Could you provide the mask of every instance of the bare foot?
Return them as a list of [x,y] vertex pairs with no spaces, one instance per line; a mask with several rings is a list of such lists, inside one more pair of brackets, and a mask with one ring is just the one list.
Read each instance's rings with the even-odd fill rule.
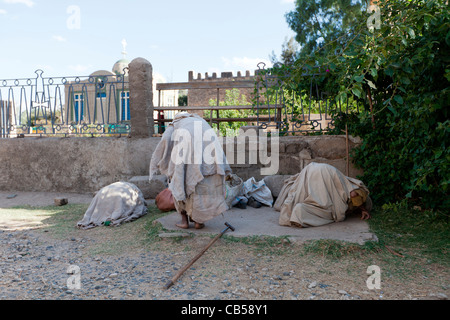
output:
[[178,227],[183,229],[187,229],[189,228],[189,224],[187,215],[185,211],[184,210],[180,213],[181,217],[181,222],[175,225]]
[[195,223],[195,229],[200,229],[204,228],[205,225],[202,223]]
[[189,224],[187,223],[183,224],[182,222],[177,224],[176,225],[176,226],[183,229],[187,229],[189,228]]

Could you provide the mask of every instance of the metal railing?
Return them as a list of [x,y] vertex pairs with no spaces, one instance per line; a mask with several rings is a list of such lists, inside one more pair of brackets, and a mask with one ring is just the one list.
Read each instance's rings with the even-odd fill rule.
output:
[[8,79],[0,80],[0,138],[5,138],[31,136],[58,136],[63,135],[96,136],[129,134],[130,130],[130,103],[127,70],[121,75],[116,75],[106,72],[96,72],[89,76],[43,77],[43,70],[36,70],[35,78]]
[[[323,75],[318,73],[308,75],[310,82],[303,91],[294,90],[282,80],[290,75],[271,74],[271,69],[265,69],[265,63],[260,63],[253,76],[199,79],[182,83],[159,83],[155,86],[158,93],[158,104],[154,109],[153,120],[156,133],[163,133],[168,122],[172,122],[175,111],[185,111],[201,113],[211,125],[220,129],[222,124],[240,126],[245,124],[258,127],[267,131],[278,130],[280,135],[290,135],[325,132],[333,129],[335,122],[332,115],[340,113],[348,113],[351,109],[358,110],[358,103],[347,101],[344,107],[328,98],[327,94],[321,90],[317,79]],[[127,67],[121,75],[98,71],[89,76],[51,77],[43,77],[43,70],[37,70],[34,78],[0,80],[0,138],[6,138],[28,136],[65,136],[69,135],[82,136],[104,136],[127,135],[131,132],[130,92]],[[209,90],[210,101],[215,99],[214,105],[203,104],[183,106],[162,106],[160,97],[163,90],[187,90],[196,94],[201,91]],[[224,91],[233,89],[251,91],[252,103],[243,105],[223,105],[219,100]],[[229,116],[223,113],[228,110],[238,111]]]
[[[325,132],[334,129],[334,122],[333,114],[348,113],[350,109],[359,109],[355,103],[351,104],[347,101],[345,106],[336,103],[328,97],[326,93],[321,91],[316,81],[322,74],[318,73],[309,75],[310,80],[309,91],[298,92],[289,89],[279,76],[271,73],[269,69],[265,69],[265,63],[260,63],[253,77],[247,80],[231,79],[227,81],[223,79],[219,81],[212,79],[201,81],[193,81],[182,83],[169,83],[157,84],[156,89],[160,97],[163,90],[205,90],[216,89],[216,98],[211,94],[210,99],[215,99],[216,105],[190,106],[188,100],[188,106],[163,106],[159,103],[154,109],[159,114],[154,120],[156,128],[155,132],[162,133],[167,123],[173,120],[167,117],[166,111],[181,111],[200,112],[211,126],[216,125],[218,129],[220,124],[226,122],[231,123],[236,122],[245,123],[267,131],[276,130],[282,135],[292,135]],[[219,104],[220,90],[243,89],[253,88],[252,105],[236,105],[224,106]],[[241,117],[227,117],[220,114],[226,110],[242,110]],[[205,111],[209,111],[209,115],[205,116]]]
[[[298,134],[319,133],[324,133],[335,129],[335,117],[343,114],[347,114],[351,111],[359,112],[359,103],[355,101],[346,100],[345,104],[335,102],[335,100],[330,98],[328,93],[321,90],[318,79],[326,74],[317,72],[303,74],[305,78],[309,79],[307,85],[303,85],[303,90],[290,88],[282,79],[290,79],[290,74],[272,74],[270,69],[265,71],[265,65],[262,63],[263,76],[257,79],[257,87],[265,89],[257,92],[266,91],[263,95],[266,101],[271,101],[274,95],[282,107],[276,122],[258,122],[259,127],[264,129],[269,128],[275,128],[279,130],[280,134],[286,135],[290,134],[294,135]],[[257,108],[260,108],[261,103],[257,103]]]

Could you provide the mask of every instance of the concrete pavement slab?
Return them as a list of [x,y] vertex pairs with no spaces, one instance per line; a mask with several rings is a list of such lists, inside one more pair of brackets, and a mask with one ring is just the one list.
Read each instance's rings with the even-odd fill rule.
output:
[[176,212],[172,213],[157,220],[168,230],[184,232],[188,231],[197,234],[219,234],[225,227],[225,222],[230,223],[235,229],[234,233],[229,230],[227,234],[235,237],[258,236],[264,235],[269,236],[288,236],[290,241],[295,242],[302,242],[310,240],[328,239],[344,241],[361,244],[367,241],[377,241],[376,235],[370,232],[368,223],[355,216],[347,218],[345,221],[331,224],[319,227],[303,228],[280,226],[278,222],[279,213],[272,208],[264,206],[257,209],[253,208],[241,209],[233,207],[233,208],[205,223],[205,227],[198,230],[194,228],[192,222],[189,230],[179,228],[174,225],[180,221],[180,215]]

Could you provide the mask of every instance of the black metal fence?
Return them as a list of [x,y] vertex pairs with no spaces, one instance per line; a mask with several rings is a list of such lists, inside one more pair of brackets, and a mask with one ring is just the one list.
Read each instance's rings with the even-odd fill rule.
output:
[[[131,129],[130,94],[128,79],[128,68],[120,75],[104,71],[98,71],[89,76],[51,77],[43,77],[43,70],[37,70],[34,78],[12,79],[0,80],[0,138],[5,138],[40,135],[51,136],[69,135],[84,136],[109,136],[129,134]],[[301,91],[291,88],[289,83],[284,83],[282,79],[288,79],[290,75],[271,74],[272,69],[266,69],[265,63],[260,63],[252,79],[223,79],[219,80],[156,84],[156,88],[160,96],[162,90],[214,90],[216,101],[215,105],[190,106],[188,100],[188,106],[163,106],[159,104],[153,109],[157,115],[154,118],[155,132],[162,133],[167,123],[172,120],[167,117],[168,110],[172,116],[178,111],[194,111],[203,114],[206,120],[220,128],[252,125],[268,131],[275,129],[282,135],[291,135],[324,132],[334,129],[334,115],[338,113],[347,113],[351,110],[358,110],[357,102],[347,100],[345,107],[329,98],[326,92],[322,92],[317,79],[323,75],[318,73],[309,74],[310,83]],[[253,89],[252,105],[223,105],[219,103],[220,90],[245,89]],[[230,115],[229,110],[237,111]]]
[[0,80],[0,138],[5,138],[40,135],[51,136],[67,135],[92,136],[99,136],[125,134],[130,133],[130,96],[129,92],[127,70],[125,69],[123,74],[117,75],[107,72],[96,72],[89,76],[49,77],[44,77],[42,69],[35,71],[36,76],[32,78],[12,79]]
[[[301,90],[291,87],[282,79],[290,79],[290,74],[271,74],[271,69],[265,70],[265,63],[261,63],[257,66],[261,72],[261,76],[256,76],[256,105],[255,109],[258,115],[263,114],[269,115],[269,121],[258,120],[256,125],[263,129],[277,129],[282,135],[289,135],[326,132],[335,129],[335,116],[349,113],[351,111],[359,112],[360,105],[356,101],[346,100],[345,103],[337,102],[329,96],[327,92],[322,91],[319,85],[319,80],[324,74],[319,72],[305,74],[310,82],[302,88],[309,88]],[[271,112],[274,117],[270,117]]]
[[[359,108],[356,102],[347,100],[344,105],[329,98],[328,94],[320,89],[318,78],[324,75],[320,73],[307,74],[309,81],[308,88],[301,91],[290,88],[289,84],[284,82],[283,79],[290,79],[288,74],[283,75],[270,73],[272,69],[266,69],[265,63],[259,63],[253,78],[249,80],[231,79],[218,80],[214,78],[209,81],[203,81],[167,84],[157,84],[156,88],[160,96],[162,90],[209,90],[213,89],[217,90],[216,97],[211,96],[212,101],[216,98],[214,105],[190,106],[188,98],[188,106],[178,107],[158,106],[154,109],[160,113],[167,111],[186,111],[203,112],[205,119],[211,124],[223,129],[228,126],[236,128],[231,124],[249,125],[256,126],[267,131],[277,130],[280,135],[290,135],[323,133],[334,129],[335,121],[334,115],[345,113],[346,114],[351,110],[358,110]],[[229,90],[238,88],[253,88],[254,92],[251,105],[220,105],[218,98],[220,95],[218,90]],[[164,128],[165,124],[172,120],[165,116],[154,120],[156,126],[160,129]],[[229,116],[229,110],[234,110],[233,116]],[[162,133],[162,129],[154,132]]]

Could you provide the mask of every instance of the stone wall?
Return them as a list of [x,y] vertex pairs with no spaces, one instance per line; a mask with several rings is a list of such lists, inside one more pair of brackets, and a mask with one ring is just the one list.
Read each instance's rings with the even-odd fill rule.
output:
[[[0,191],[45,191],[93,193],[106,185],[119,181],[130,181],[133,177],[148,176],[151,157],[161,137],[152,137],[139,139],[121,138],[36,138],[0,139]],[[338,168],[345,174],[346,168],[346,144],[344,136],[305,136],[303,137],[280,137],[279,144],[279,168],[275,175],[292,175],[298,173],[304,166],[313,161],[328,163]],[[253,176],[258,180],[266,177],[261,174],[261,170],[264,166],[259,161],[255,164],[249,163],[249,152],[260,152],[247,143],[245,147],[246,157],[246,164],[231,164],[233,172],[245,180]],[[233,150],[238,151],[238,142],[234,139],[227,139],[223,145],[225,151],[231,147],[226,144],[233,144]],[[350,176],[354,177],[362,172],[350,165]],[[353,147],[358,143],[351,138],[349,147]]]
[[[346,140],[345,136],[301,136],[279,137],[279,166],[276,175],[293,175],[299,172],[309,163],[314,162],[327,163],[337,168],[345,174],[347,174],[346,145]],[[261,174],[261,168],[270,166],[272,164],[262,165],[259,160],[257,164],[253,164],[249,162],[250,157],[249,153],[256,151],[251,149],[250,144],[246,143],[245,148],[247,163],[243,164],[234,164],[230,165],[234,172],[245,180],[253,176],[258,180],[263,179],[265,176]],[[349,170],[348,175],[352,177],[356,177],[363,174],[362,170],[355,168],[350,159],[349,164]],[[350,136],[349,139],[349,152],[361,142],[359,140]],[[236,142],[237,138],[227,140],[224,145],[224,151],[227,147],[226,143],[235,143],[234,150],[239,150]],[[269,138],[268,143],[268,152],[271,153],[271,141]]]
[[158,138],[137,139],[119,138],[38,138],[4,139],[0,140],[0,190],[33,191],[83,192],[90,192],[97,191],[102,187],[121,180],[126,181],[135,176],[147,174],[151,156],[159,140]]

